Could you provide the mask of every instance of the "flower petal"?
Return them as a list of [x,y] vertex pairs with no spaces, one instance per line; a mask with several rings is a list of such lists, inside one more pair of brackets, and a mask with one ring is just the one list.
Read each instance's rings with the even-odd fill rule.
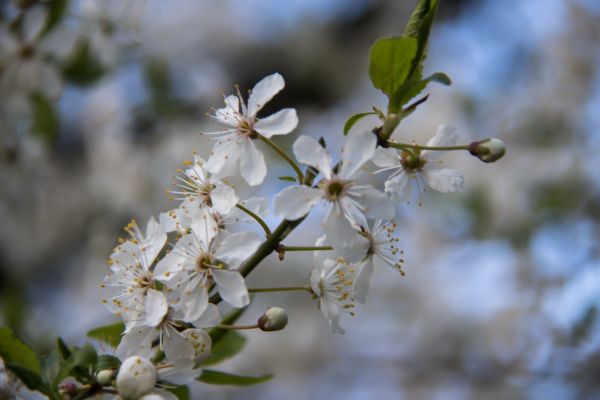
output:
[[205,311],[207,307],[209,298],[208,295],[208,289],[206,286],[206,280],[196,278],[187,286],[183,292],[182,299],[182,307],[184,312],[184,316],[183,318],[185,322],[192,322],[198,319]]
[[213,277],[217,286],[217,289],[223,299],[228,303],[234,307],[240,308],[249,304],[249,296],[244,279],[240,273],[236,271],[219,270],[213,269],[212,271]]
[[381,168],[389,168],[402,165],[400,163],[400,158],[397,151],[392,148],[386,148],[378,147],[375,152],[371,160],[375,165]]
[[[458,140],[458,136],[457,129],[443,124],[439,126],[435,136],[430,139],[427,143],[428,148],[429,147],[455,146]],[[436,160],[442,157],[447,151],[434,151],[426,150],[422,152],[421,156],[427,159],[432,160]]]
[[224,138],[217,140],[205,165],[207,170],[213,174],[215,178],[221,178],[233,175],[237,172],[237,164],[240,157],[241,145],[238,140],[230,137],[224,137]]
[[401,201],[406,198],[410,195],[411,187],[409,183],[409,177],[403,170],[385,182],[384,186],[386,194],[391,197],[392,200],[397,201]]
[[220,214],[225,215],[229,213],[235,206],[238,203],[239,199],[235,192],[233,188],[221,182],[217,182],[214,189],[211,192],[210,197],[213,208]]
[[152,217],[148,222],[146,230],[146,234],[144,238],[144,242],[139,244],[140,249],[142,252],[148,267],[150,267],[166,243],[167,235],[163,227]]
[[146,315],[145,324],[152,327],[158,327],[162,321],[167,313],[168,309],[168,305],[166,297],[163,293],[153,289],[149,289],[146,296],[145,303],[145,311]]
[[22,30],[24,39],[27,43],[31,43],[35,41],[38,37],[42,31],[46,23],[48,14],[46,9],[43,5],[39,5],[31,8],[26,12],[23,21]]
[[218,259],[228,264],[231,269],[235,269],[255,252],[261,244],[262,240],[259,235],[253,232],[236,232],[225,236],[216,251],[215,256]]
[[331,168],[331,160],[328,153],[317,141],[310,137],[302,135],[294,142],[293,151],[296,158],[299,162],[313,167],[320,171],[324,176],[325,178],[329,179],[332,173]]
[[221,123],[228,126],[235,128],[238,126],[239,108],[239,98],[234,95],[230,95],[224,98],[225,107],[216,110],[215,115],[216,119]]
[[263,154],[256,147],[250,138],[245,138],[241,143],[240,168],[241,174],[245,181],[251,186],[255,186],[262,183],[267,173],[267,169]]
[[326,217],[323,227],[327,235],[327,239],[334,248],[336,253],[342,256],[347,262],[356,262],[361,260],[365,257],[368,246],[368,240],[358,234],[358,233],[351,225],[347,218],[342,214],[338,214],[333,206]]
[[291,186],[278,193],[274,198],[274,205],[275,215],[279,218],[283,218],[291,221],[299,219],[308,213],[314,205],[318,203],[322,197],[322,192],[318,189],[313,188],[306,186]]
[[354,131],[347,136],[342,153],[342,163],[339,175],[344,179],[349,179],[354,176],[361,167],[365,163],[373,157],[377,143],[377,138],[371,131]]
[[194,349],[191,343],[186,340],[176,329],[170,327],[165,329],[162,339],[162,349],[165,353],[166,359],[172,361],[183,359],[193,359],[194,355]]
[[209,303],[204,313],[196,320],[192,324],[197,327],[202,328],[213,327],[217,325],[221,322],[221,317],[218,308],[215,304]]
[[116,350],[116,355],[123,360],[131,356],[137,355],[148,359],[152,349],[152,343],[158,332],[155,328],[143,326],[141,327],[137,327],[128,332],[123,335],[119,344]]
[[435,169],[427,169],[423,171],[423,175],[426,182],[431,188],[439,192],[445,193],[456,192],[464,191],[464,177],[459,171],[448,169]]
[[376,219],[379,218],[386,220],[390,220],[394,218],[395,214],[395,208],[393,203],[388,196],[378,190],[372,189],[368,189],[362,193],[361,204],[364,208],[363,211],[368,218]]
[[280,91],[284,88],[285,82],[282,76],[279,73],[275,73],[264,78],[253,87],[248,100],[248,117],[255,117],[257,112]]
[[298,121],[296,110],[292,108],[285,108],[265,118],[257,120],[253,126],[254,130],[266,137],[269,138],[274,135],[284,135],[289,133],[297,127]]
[[373,261],[371,256],[363,264],[355,279],[354,288],[354,294],[357,301],[362,304],[365,304],[369,289],[371,276],[373,271]]
[[182,332],[182,334],[192,345],[194,349],[195,361],[197,363],[207,358],[211,354],[212,340],[210,336],[207,332],[202,329],[187,329]]

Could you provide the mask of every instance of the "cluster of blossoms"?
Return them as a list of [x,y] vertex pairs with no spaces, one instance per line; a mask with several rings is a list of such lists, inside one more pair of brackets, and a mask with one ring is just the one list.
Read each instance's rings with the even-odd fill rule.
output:
[[[102,286],[111,293],[104,301],[110,311],[122,317],[126,329],[115,354],[123,359],[134,360],[130,367],[153,371],[146,390],[135,390],[135,398],[151,393],[158,378],[177,383],[187,383],[200,373],[201,362],[211,354],[211,339],[205,328],[236,329],[223,324],[217,304],[222,300],[237,309],[247,306],[250,300],[244,277],[268,254],[278,252],[282,258],[286,251],[301,250],[314,251],[314,266],[306,285],[255,291],[304,290],[318,299],[318,306],[334,332],[343,333],[340,323],[342,314],[354,314],[356,303],[365,303],[373,269],[376,264],[386,265],[403,275],[403,252],[398,248],[394,220],[397,201],[409,198],[413,182],[421,193],[426,186],[439,192],[455,192],[463,189],[463,176],[457,171],[438,167],[439,152],[433,150],[456,146],[457,136],[455,129],[442,125],[426,146],[402,145],[389,141],[382,147],[375,131],[353,131],[345,139],[340,159],[336,164],[323,144],[307,136],[300,136],[293,145],[294,158],[307,168],[302,168],[271,140],[271,136],[288,134],[296,128],[298,121],[295,109],[285,109],[265,118],[256,117],[262,107],[285,86],[280,74],[273,74],[258,82],[250,93],[247,103],[239,92],[236,96],[225,96],[225,107],[215,110],[212,117],[225,128],[209,134],[216,141],[207,161],[197,155],[174,177],[173,188],[168,191],[170,198],[178,202],[178,207],[149,220],[144,233],[133,221],[125,229],[131,237],[122,240],[110,257],[110,272]],[[261,217],[266,212],[267,200],[260,198],[240,199],[226,178],[240,175],[251,186],[263,184],[267,170],[263,154],[257,145],[257,140],[272,148],[293,166],[298,176],[293,184],[275,195],[273,202],[274,214],[284,221],[273,233]],[[288,232],[301,222],[318,202],[327,206],[322,225],[324,233],[312,246],[295,248],[281,243]],[[267,331],[283,329],[287,322],[285,311],[275,307],[268,310],[254,327]],[[497,156],[498,150],[484,142],[476,142],[468,149],[475,155]],[[249,221],[261,223],[266,237],[239,228]],[[382,191],[370,182],[374,174],[388,172]],[[164,353],[156,367],[147,360],[156,359],[158,352]]]

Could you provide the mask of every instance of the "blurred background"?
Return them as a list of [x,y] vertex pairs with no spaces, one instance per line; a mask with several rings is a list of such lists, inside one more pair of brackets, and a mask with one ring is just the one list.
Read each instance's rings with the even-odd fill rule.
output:
[[[600,159],[593,148],[600,145],[600,3],[596,0],[442,0],[432,35],[426,72],[446,71],[455,82],[451,87],[429,86],[430,99],[398,127],[399,138],[424,143],[442,122],[459,128],[462,143],[495,136],[507,144],[508,154],[496,164],[486,165],[465,153],[448,155],[444,165],[464,172],[467,191],[454,196],[427,192],[422,206],[399,204],[397,234],[406,255],[406,278],[385,267],[375,270],[368,304],[342,322],[348,333],[335,336],[311,299],[302,293],[260,294],[240,322],[252,323],[270,304],[287,308],[290,316],[289,328],[279,333],[248,332],[248,347],[221,368],[239,374],[277,373],[271,382],[248,388],[195,385],[197,398],[226,399],[600,399],[600,247]],[[374,0],[227,0],[221,1],[17,0],[0,2],[0,321],[40,352],[48,351],[58,334],[71,343],[84,343],[87,329],[117,320],[102,307],[99,285],[107,271],[106,261],[125,224],[133,217],[142,222],[173,207],[164,192],[177,168],[196,151],[206,155],[211,144],[199,134],[214,127],[204,113],[222,105],[221,91],[231,92],[236,83],[245,91],[265,75],[278,71],[286,78],[286,88],[264,109],[264,115],[283,107],[296,107],[301,121],[294,134],[276,140],[288,150],[297,135],[324,136],[335,154],[341,143],[341,128],[349,115],[385,105],[385,97],[370,86],[367,71],[368,48],[377,37],[400,34],[417,0],[394,1]],[[269,257],[249,278],[249,287],[304,284],[312,267],[306,255],[288,254],[285,264]],[[270,162],[269,183],[254,191],[237,181],[241,195],[258,194],[270,197],[285,185],[274,178],[289,174],[288,167],[265,150]],[[288,240],[289,245],[307,245],[319,236],[319,209]],[[374,120],[364,119],[356,129],[373,127]]]

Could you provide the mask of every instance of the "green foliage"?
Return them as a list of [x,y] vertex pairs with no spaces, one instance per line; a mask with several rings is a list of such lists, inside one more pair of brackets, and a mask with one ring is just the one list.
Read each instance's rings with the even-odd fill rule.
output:
[[70,357],[72,353],[64,341],[63,341],[61,337],[57,338],[57,348],[59,353],[63,359],[66,359]]
[[109,345],[115,349],[117,347],[121,340],[122,333],[124,332],[125,328],[124,324],[121,322],[113,324],[104,326],[93,329],[87,332],[87,337]]
[[212,353],[210,357],[205,360],[202,364],[204,366],[217,364],[236,355],[238,353],[244,348],[247,341],[245,337],[234,331],[227,331],[216,343],[213,341]]
[[50,143],[55,141],[59,131],[60,121],[56,110],[52,102],[48,99],[40,94],[32,96],[31,102],[32,106],[32,121],[31,132],[40,136]]
[[26,345],[18,339],[14,337],[12,333],[8,328],[0,327],[0,355],[6,364],[9,364],[26,369],[34,373],[39,374],[41,370],[39,360],[33,351]]
[[55,0],[47,2],[48,12],[49,10],[48,16],[48,20],[45,29],[46,32],[50,30],[61,21],[64,17],[69,5],[69,0]]
[[372,111],[373,112],[368,112],[358,113],[351,116],[346,122],[344,126],[343,131],[344,135],[347,135],[350,130],[354,125],[358,121],[366,116],[371,115],[378,115],[376,112]]
[[421,77],[422,64],[427,54],[429,36],[437,8],[438,4],[437,0],[421,0],[413,12],[409,20],[405,29],[405,36],[416,38],[418,45],[416,56],[413,63],[413,67],[411,73],[411,80],[419,80]]
[[88,86],[98,81],[103,75],[105,71],[103,67],[92,51],[88,41],[80,40],[77,44],[74,52],[65,65],[63,69],[63,75],[66,80],[76,85],[83,86]]
[[219,371],[211,370],[203,370],[202,375],[196,379],[205,383],[217,385],[228,385],[245,386],[257,384],[265,382],[273,378],[273,374],[269,374],[256,377],[236,375]]
[[282,176],[277,178],[282,181],[292,182],[296,182],[296,178],[291,176]]
[[413,62],[417,52],[417,43],[416,39],[407,37],[391,37],[378,39],[371,48],[369,56],[369,75],[374,86],[390,97],[403,85],[409,76]]
[[398,90],[394,94],[390,99],[390,108],[394,110],[400,110],[402,106],[423,91],[430,82],[434,82],[449,86],[452,82],[449,76],[444,73],[439,72],[431,75],[426,78],[407,82]]
[[171,387],[166,389],[173,394],[180,400],[189,400],[190,398],[190,392],[188,387],[186,386],[179,386],[175,387]]
[[97,359],[96,368],[98,371],[110,369],[117,369],[121,366],[121,361],[116,357],[111,355],[105,354],[101,355],[99,355]]

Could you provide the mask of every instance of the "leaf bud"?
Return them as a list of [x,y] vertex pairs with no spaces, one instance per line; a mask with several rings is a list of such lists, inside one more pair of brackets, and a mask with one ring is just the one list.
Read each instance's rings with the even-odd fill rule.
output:
[[116,382],[116,387],[120,395],[127,399],[137,399],[144,395],[149,393],[155,386],[157,378],[157,371],[154,365],[149,361],[143,358],[137,356],[133,356],[126,359],[122,364],[117,375]]
[[472,142],[469,146],[469,151],[472,155],[477,157],[482,161],[487,163],[491,163],[496,161],[503,157],[506,152],[505,144],[500,140],[496,138],[489,138],[479,141]]

